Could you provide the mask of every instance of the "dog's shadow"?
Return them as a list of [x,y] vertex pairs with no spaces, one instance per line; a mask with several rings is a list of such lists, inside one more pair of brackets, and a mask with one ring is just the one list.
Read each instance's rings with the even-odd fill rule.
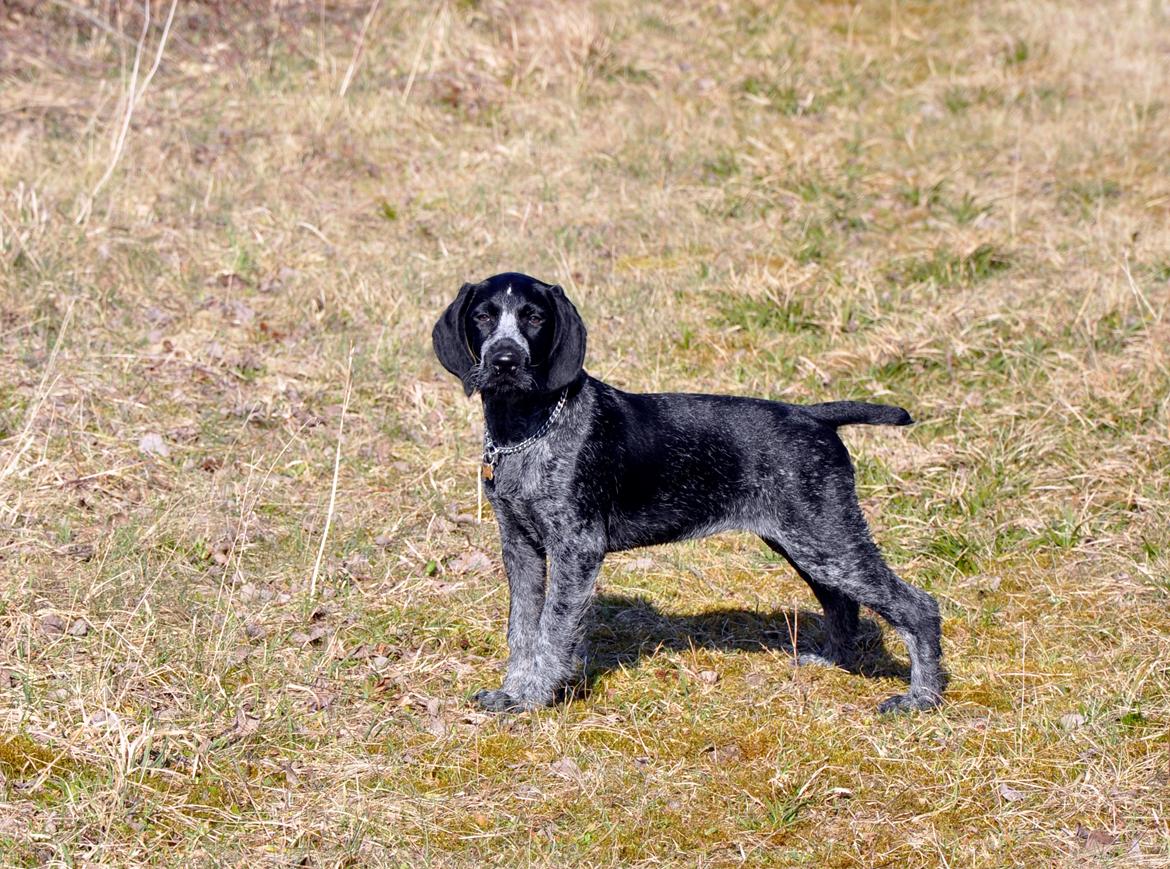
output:
[[[736,608],[720,608],[693,615],[672,615],[663,612],[647,599],[600,593],[595,600],[588,661],[583,688],[588,692],[597,678],[615,669],[636,667],[644,659],[664,651],[681,651],[693,648],[743,652],[777,652],[792,658],[794,639],[798,653],[815,652],[821,639],[823,618],[820,614],[805,610],[796,612],[781,610],[766,612]],[[862,617],[857,641],[857,657],[850,671],[868,678],[896,678],[909,683],[909,667],[891,656],[885,645],[881,631],[873,620]]]

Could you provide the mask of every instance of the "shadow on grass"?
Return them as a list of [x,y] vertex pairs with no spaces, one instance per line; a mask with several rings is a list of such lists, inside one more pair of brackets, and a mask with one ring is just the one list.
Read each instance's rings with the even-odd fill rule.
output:
[[[774,651],[792,657],[794,636],[800,653],[816,652],[822,636],[823,616],[803,609],[795,613],[783,610],[764,612],[735,608],[721,608],[698,614],[680,616],[663,613],[647,599],[600,593],[595,600],[589,664],[584,687],[587,692],[598,677],[619,667],[632,668],[661,651],[678,651],[694,648],[749,652]],[[896,678],[909,683],[909,667],[889,654],[878,626],[872,619],[862,617],[857,642],[858,656],[850,671],[868,678]]]

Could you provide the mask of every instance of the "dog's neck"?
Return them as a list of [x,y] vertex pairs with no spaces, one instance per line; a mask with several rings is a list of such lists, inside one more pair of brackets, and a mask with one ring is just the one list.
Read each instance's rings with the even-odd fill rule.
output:
[[528,394],[491,392],[482,394],[485,424],[492,441],[498,446],[502,447],[521,442],[535,434],[546,423],[556,406],[560,396],[560,391],[551,393]]

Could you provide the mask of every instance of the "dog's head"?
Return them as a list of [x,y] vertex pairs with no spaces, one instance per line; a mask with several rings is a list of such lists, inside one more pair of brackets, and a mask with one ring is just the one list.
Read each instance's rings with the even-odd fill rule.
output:
[[468,395],[477,390],[485,393],[558,391],[577,379],[582,370],[586,345],[586,329],[577,311],[559,286],[546,284],[532,277],[517,273],[502,273],[476,284],[466,283],[434,327],[432,338],[436,355],[445,368],[460,379]]

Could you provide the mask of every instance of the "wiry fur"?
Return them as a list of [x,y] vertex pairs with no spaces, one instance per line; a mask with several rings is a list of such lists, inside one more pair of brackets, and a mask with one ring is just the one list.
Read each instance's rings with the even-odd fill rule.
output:
[[[907,645],[911,663],[910,690],[882,702],[880,710],[927,709],[941,702],[942,686],[939,607],[930,595],[901,581],[882,560],[857,502],[852,465],[835,427],[855,423],[906,425],[912,420],[904,409],[851,401],[802,406],[758,399],[708,395],[624,393],[584,373],[585,329],[561,289],[519,274],[503,274],[464,288],[434,330],[435,351],[445,366],[483,396],[486,425],[496,445],[519,443],[545,423],[563,387],[570,392],[562,415],[547,435],[523,452],[501,456],[484,487],[499,524],[510,595],[508,670],[501,688],[476,695],[481,705],[497,711],[549,705],[573,674],[584,652],[587,615],[598,570],[606,553],[737,529],[755,533],[790,563],[811,588],[825,612],[824,647],[803,662],[851,666],[861,604],[888,620]],[[499,323],[523,324],[501,338]],[[523,361],[514,372],[509,368],[514,356]]]

